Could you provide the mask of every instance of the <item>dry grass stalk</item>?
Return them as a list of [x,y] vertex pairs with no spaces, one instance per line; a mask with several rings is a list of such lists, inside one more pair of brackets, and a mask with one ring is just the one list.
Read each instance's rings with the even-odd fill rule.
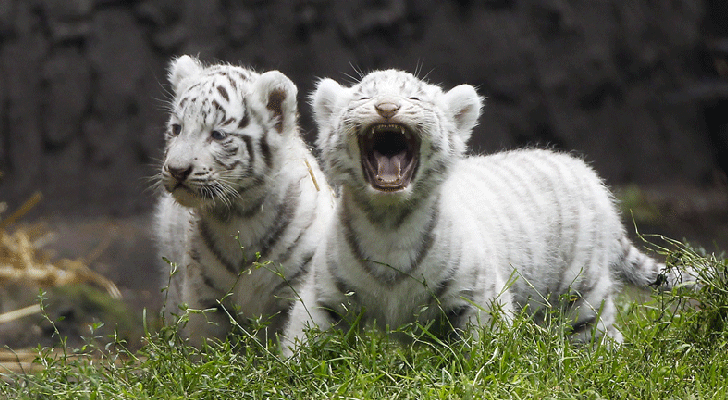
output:
[[0,323],[8,322],[27,316],[43,311],[40,304],[35,304],[33,305],[16,310],[11,311],[0,314]]
[[41,200],[41,193],[36,193],[17,210],[8,217],[0,220],[0,285],[18,284],[22,285],[46,287],[61,286],[76,283],[89,283],[102,287],[114,298],[121,298],[121,293],[114,283],[106,278],[90,269],[88,260],[81,259],[73,260],[64,259],[53,261],[42,248],[52,240],[52,234],[38,224],[17,227],[12,233],[6,230],[18,220]]

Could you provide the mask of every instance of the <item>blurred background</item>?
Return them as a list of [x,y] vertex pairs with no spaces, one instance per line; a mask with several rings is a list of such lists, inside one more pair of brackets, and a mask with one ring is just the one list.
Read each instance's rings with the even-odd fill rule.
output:
[[[164,102],[170,98],[165,69],[171,57],[183,54],[196,55],[208,62],[221,61],[244,64],[260,71],[275,69],[287,74],[298,85],[302,132],[310,144],[316,132],[306,100],[317,77],[331,77],[344,84],[373,69],[398,68],[413,72],[447,88],[464,83],[475,85],[488,101],[471,141],[473,153],[488,153],[527,145],[546,146],[582,154],[615,190],[622,203],[629,229],[634,221],[641,233],[656,233],[687,240],[711,251],[728,248],[728,5],[725,0],[471,0],[449,1],[421,0],[247,0],[0,0],[0,202],[6,203],[0,222],[39,191],[43,198],[16,221],[1,226],[7,239],[18,230],[42,231],[44,258],[79,260],[93,272],[109,279],[117,286],[122,299],[99,308],[85,285],[47,288],[48,313],[63,333],[81,335],[92,327],[105,334],[113,331],[113,323],[104,328],[94,324],[128,318],[117,328],[132,340],[138,340],[142,308],[147,307],[150,321],[159,309],[161,279],[150,233],[150,215],[156,195],[147,178],[155,174],[163,146]],[[36,314],[0,323],[0,344],[13,347],[55,344],[49,322]],[[0,284],[0,313],[37,303],[38,287],[13,281]]]

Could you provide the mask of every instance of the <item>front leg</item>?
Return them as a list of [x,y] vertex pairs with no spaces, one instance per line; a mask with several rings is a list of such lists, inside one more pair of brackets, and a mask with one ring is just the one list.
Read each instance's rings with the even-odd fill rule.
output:
[[494,322],[494,317],[509,326],[514,315],[514,306],[512,292],[503,285],[495,285],[476,293],[473,299],[472,294],[462,293],[447,300],[443,304],[449,329],[454,329],[456,335],[460,336],[458,332],[469,332],[475,340],[479,340],[480,331],[483,327],[498,330],[500,325]]
[[334,325],[338,323],[340,319],[330,306],[322,303],[318,292],[326,288],[316,286],[315,272],[310,274],[307,280],[301,288],[299,293],[300,297],[294,303],[291,310],[288,324],[285,330],[284,335],[281,341],[281,350],[284,357],[290,358],[298,348],[305,346],[307,339],[306,330],[313,328],[317,328],[324,332]]
[[229,309],[225,310],[219,302],[225,294],[220,291],[216,290],[205,283],[202,274],[202,265],[192,259],[183,272],[185,276],[182,293],[182,301],[188,306],[188,321],[181,331],[181,335],[188,338],[191,345],[199,348],[205,339],[210,338],[224,339],[232,328],[228,312],[232,313],[234,310]]
[[178,316],[181,312],[179,306],[183,304],[182,296],[184,284],[186,277],[185,268],[176,262],[168,262],[164,261],[163,270],[169,270],[168,274],[163,275],[163,310],[162,317],[165,325],[169,325],[173,324],[178,320]]

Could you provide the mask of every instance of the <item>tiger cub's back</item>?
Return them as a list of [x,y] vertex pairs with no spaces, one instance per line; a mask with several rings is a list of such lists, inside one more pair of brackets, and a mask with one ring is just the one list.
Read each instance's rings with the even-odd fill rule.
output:
[[499,257],[496,265],[507,270],[500,271],[506,275],[515,273],[517,277],[512,288],[513,300],[522,306],[533,301],[543,304],[543,298],[570,290],[585,294],[590,291],[609,291],[614,289],[610,269],[604,266],[615,266],[621,255],[621,239],[624,233],[613,197],[595,172],[581,160],[568,155],[545,150],[527,149],[499,153],[487,156],[466,158],[454,168],[443,193],[452,193],[452,196],[443,196],[444,208],[459,215],[458,221],[470,221],[471,228],[481,234],[481,244]]

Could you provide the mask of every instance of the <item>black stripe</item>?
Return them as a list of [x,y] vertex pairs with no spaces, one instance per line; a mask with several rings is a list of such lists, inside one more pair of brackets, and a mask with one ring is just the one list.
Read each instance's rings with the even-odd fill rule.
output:
[[268,135],[264,134],[261,139],[260,147],[263,158],[266,165],[269,169],[272,168],[273,161],[272,156],[271,150],[267,140],[267,136]]
[[261,197],[251,206],[247,208],[243,208],[239,205],[237,203],[232,210],[235,216],[244,219],[250,219],[262,210],[262,206],[265,201],[265,197]]
[[226,75],[231,86],[236,92],[237,90],[237,86],[236,82],[233,78],[226,74],[224,75]]
[[467,312],[471,310],[472,306],[468,304],[464,304],[449,310],[445,311],[447,322],[454,328],[464,328],[464,324],[463,317]]
[[[601,216],[597,214],[597,210],[594,207],[594,201],[595,197],[592,191],[585,193],[592,185],[585,185],[583,175],[569,173],[569,176],[574,178],[573,187],[571,193],[572,198],[576,199],[575,203],[581,203],[587,208],[589,212],[582,214],[577,214],[575,229],[573,231],[572,243],[569,266],[573,265],[578,255],[581,256],[584,263],[576,279],[580,279],[580,286],[583,282],[582,281],[591,277],[591,271],[590,267],[594,260],[596,247],[602,245],[597,241],[598,235],[600,230],[597,225]],[[586,238],[582,237],[586,227],[582,222],[582,215],[587,218],[587,223],[586,228],[591,227],[595,227],[591,231],[586,233],[592,237]],[[577,244],[585,241],[588,245],[577,255]],[[567,268],[563,268],[562,277]],[[560,182],[566,181],[561,176]],[[575,206],[575,211],[580,208]],[[560,162],[558,166],[564,166]],[[574,282],[568,282],[570,286]]]
[[350,285],[338,274],[339,266],[337,262],[330,257],[330,255],[334,254],[334,248],[335,244],[333,241],[329,241],[327,244],[325,261],[328,272],[333,277],[336,289],[341,293],[345,295],[349,293],[356,293],[356,290]]
[[428,253],[435,241],[435,236],[433,232],[439,217],[439,212],[436,207],[430,216],[430,220],[424,230],[422,242],[416,252],[415,260],[404,270],[398,270],[392,267],[393,274],[389,273],[381,274],[376,271],[372,264],[377,260],[368,260],[360,246],[353,228],[350,213],[347,209],[348,202],[344,201],[343,214],[343,223],[345,231],[344,235],[350,250],[363,268],[367,273],[382,283],[391,286],[397,284],[407,277],[418,268]]
[[[216,157],[214,157],[214,162],[219,165],[223,167],[225,170],[229,171],[235,168],[241,164],[243,162],[240,160],[235,160],[228,164]],[[226,154],[222,156],[227,156],[227,154]]]
[[242,101],[243,111],[243,116],[239,123],[238,124],[238,129],[242,129],[246,127],[249,124],[250,120],[250,114],[247,105],[246,101],[243,97]]
[[222,312],[222,305],[218,303],[217,299],[201,299],[197,301],[201,309],[205,310],[208,309],[212,309],[213,311],[211,312]]
[[[559,272],[559,284],[563,284],[567,264],[569,267],[574,255],[578,236],[571,234],[569,238],[570,245],[566,253],[562,252],[563,267]],[[541,159],[550,163],[552,173],[556,173],[556,182],[560,183],[564,186],[565,180],[562,172],[560,171],[561,163],[557,162],[551,154]],[[564,223],[563,213],[564,211],[561,202],[558,202],[559,208],[562,213],[559,217],[561,230],[559,240],[559,244],[561,248],[567,247],[563,241]],[[577,215],[578,208],[573,202],[566,211],[572,218]],[[568,191],[568,187],[561,187],[557,189],[554,184],[554,193],[566,193],[573,196],[574,192]],[[573,226],[579,222],[575,222],[569,225],[574,228],[578,228],[578,226]],[[569,229],[570,232],[575,232],[579,229]],[[561,196],[557,195],[553,197],[558,200]]]
[[449,290],[451,285],[452,285],[453,281],[454,274],[449,274],[446,278],[442,280],[435,286],[435,290],[433,294],[433,300],[438,299],[442,299],[443,295]]
[[271,315],[271,320],[275,319],[277,321],[284,323],[287,321],[292,307],[285,307],[282,309],[272,316]]
[[226,157],[226,158],[235,156],[238,152],[239,146],[234,143],[233,142],[233,137],[232,135],[227,137],[225,141],[221,143],[223,148],[222,149],[222,153],[223,151],[222,157]]
[[229,101],[230,100],[226,89],[223,86],[219,85],[217,87],[218,93],[227,101]]
[[563,282],[563,275],[566,271],[566,263],[567,259],[562,249],[564,245],[563,241],[565,236],[564,219],[565,212],[563,203],[560,195],[556,195],[556,193],[562,193],[563,189],[558,186],[559,179],[555,181],[552,172],[552,168],[547,167],[546,171],[542,170],[543,163],[539,163],[539,168],[533,161],[533,157],[521,156],[518,163],[523,166],[523,170],[528,171],[530,175],[534,177],[533,182],[540,183],[539,188],[539,196],[547,196],[554,200],[551,204],[555,204],[555,212],[548,211],[543,213],[546,215],[557,215],[553,220],[554,230],[547,235],[547,240],[548,248],[553,249],[559,249],[556,253],[558,258],[564,264],[559,273],[558,281],[554,284],[559,285]]
[[[501,163],[497,164],[492,164],[497,168],[490,168],[489,173],[496,176],[504,186],[511,194],[515,194],[520,201],[526,203],[523,212],[527,220],[532,220],[532,214],[529,213],[534,202],[527,198],[530,193],[526,189],[530,186],[530,182],[525,182],[518,173],[518,167],[516,170],[512,169],[508,163]],[[529,241],[533,238],[524,234],[528,231],[526,227],[529,224],[523,222],[522,218],[509,218],[515,223],[511,226],[517,231],[515,233],[519,241],[527,238]],[[526,255],[526,264],[533,264],[535,257],[533,247],[531,243],[526,243],[518,248]],[[515,243],[515,242],[509,239],[509,243]]]
[[[475,285],[479,280],[480,276],[483,271],[483,265],[476,265],[473,269],[471,280]],[[472,289],[460,290],[460,296],[472,301],[474,298],[474,294]],[[491,278],[491,293],[499,293],[504,288],[496,287],[496,280]],[[478,290],[482,290],[482,288],[478,288]]]
[[305,275],[309,272],[314,253],[315,252],[311,251],[306,254],[304,254],[301,260],[296,272],[292,274],[288,277],[289,281],[296,280]]
[[[268,234],[262,237],[259,241],[259,246],[258,251],[263,259],[267,258],[271,249],[276,245],[278,241],[290,224],[291,220],[298,205],[300,195],[294,195],[294,185],[290,185],[286,194],[283,200],[276,208],[273,226],[268,230]],[[237,274],[242,270],[245,265],[238,266],[234,263],[224,257],[223,253],[217,248],[215,241],[209,226],[205,221],[200,221],[199,226],[200,233],[204,243],[213,254],[225,267],[229,273]],[[261,210],[259,205],[251,214],[251,216]],[[215,214],[215,217],[219,218],[224,216]],[[229,218],[230,210],[225,215]]]
[[215,290],[219,290],[219,288],[217,288],[214,282],[211,277],[210,277],[203,272],[201,274],[202,282],[204,285],[209,287]]
[[[363,211],[370,223],[377,225],[397,228],[403,224],[406,220],[419,205],[419,198],[411,198],[404,207],[388,207],[384,208],[374,206],[366,200],[365,196],[351,196],[356,205]],[[354,171],[348,172],[353,175]]]
[[330,322],[335,325],[340,323],[343,319],[343,317],[339,312],[335,310],[335,308],[325,304],[318,302],[317,303],[317,307],[318,307],[323,310],[327,314],[329,318],[329,322]]
[[241,135],[242,138],[245,143],[248,154],[249,159],[250,157],[249,165],[253,165],[255,157],[254,156],[253,149],[252,140],[251,136],[247,135]]
[[308,273],[313,256],[313,252],[311,252],[305,255],[304,255],[299,265],[295,268],[295,272],[288,276],[285,276],[285,279],[275,287],[274,292],[276,292],[286,286],[296,286],[296,282]]
[[348,296],[356,298],[357,291],[342,278],[335,275],[334,280],[336,289],[343,295]]
[[241,80],[246,81],[250,79],[250,76],[248,72],[243,70],[234,70],[230,72],[232,72],[236,74]]
[[[345,229],[345,235],[344,235],[350,250],[353,254],[355,259],[361,262],[366,258],[362,251],[356,238],[356,234],[353,229],[351,225],[351,212],[344,212],[342,220],[343,220],[343,225]],[[346,209],[346,205],[344,205],[344,209]]]
[[[282,263],[286,261],[290,258],[294,251],[298,246],[298,244],[301,238],[308,233],[309,228],[311,227],[316,220],[316,213],[312,212],[309,215],[309,220],[303,228],[299,232],[297,237],[293,240],[285,251],[281,255],[278,259]],[[313,256],[313,254],[310,255]]]
[[238,274],[239,272],[238,266],[234,263],[225,258],[223,254],[217,247],[212,234],[208,225],[205,221],[200,221],[199,226],[200,234],[202,238],[204,243],[207,247],[213,254],[217,260],[221,262],[227,271],[233,274]]
[[[227,119],[227,116],[225,108],[216,100],[214,98],[212,101],[212,105],[216,111],[220,112],[223,115],[217,119],[215,120],[217,121],[223,121]],[[216,112],[216,117],[221,114],[217,113]]]
[[449,254],[445,258],[445,263],[442,269],[444,270],[448,270],[447,274],[435,287],[434,298],[441,299],[449,289],[452,284],[455,277],[460,268],[461,253],[459,252],[456,254],[456,258],[454,262],[450,261],[451,253],[449,250]]
[[314,256],[315,251],[311,251],[311,252],[303,257],[300,266],[301,272],[302,270],[305,275],[306,272],[307,274],[310,269],[312,260]]
[[[439,218],[439,210],[436,208],[432,214],[429,222],[425,229],[425,237],[421,247],[418,251],[418,256],[416,259],[415,264],[410,268],[411,270],[417,267],[424,259],[433,245],[435,240],[435,236],[433,232]],[[435,204],[439,204],[438,200]]]
[[[504,252],[507,263],[513,264],[515,257],[521,256],[521,250],[519,245],[522,238],[522,232],[521,221],[517,218],[508,217],[506,213],[494,213],[500,226],[500,230],[499,234],[505,236],[506,242],[512,245],[505,246]],[[510,200],[511,196],[506,196],[504,191],[513,192],[512,186],[508,183],[516,178],[509,175],[507,170],[505,172],[503,166],[497,163],[492,163],[488,169],[486,174],[480,174],[484,179],[489,179],[489,185],[493,190],[489,191],[497,198],[497,203],[505,205],[506,210],[512,210],[512,205]],[[518,248],[518,254],[514,256],[513,252]],[[522,265],[511,265],[515,268],[520,268]],[[492,188],[494,186],[499,189]]]
[[295,193],[294,188],[296,185],[291,184],[288,188],[287,192],[281,203],[277,206],[274,221],[274,225],[268,230],[268,234],[259,241],[260,246],[259,251],[262,257],[267,257],[290,224],[299,203],[300,193]]

